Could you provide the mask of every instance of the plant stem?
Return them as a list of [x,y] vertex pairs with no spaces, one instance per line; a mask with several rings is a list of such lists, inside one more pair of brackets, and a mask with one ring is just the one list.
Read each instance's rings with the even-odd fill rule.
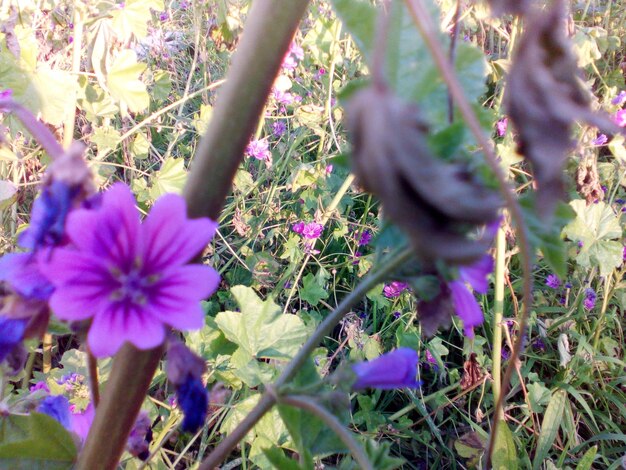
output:
[[355,439],[350,431],[332,414],[314,401],[311,397],[290,395],[291,396],[279,397],[278,404],[284,404],[305,410],[318,417],[330,428],[331,428],[349,449],[361,469],[366,470],[374,470],[374,469],[362,447]]
[[493,329],[492,364],[492,375],[493,379],[492,384],[493,393],[495,402],[498,401],[501,391],[502,332],[503,312],[504,308],[505,260],[506,243],[504,230],[501,226],[497,231],[496,240],[495,273],[495,281]]
[[[75,2],[73,24],[74,24],[73,37],[73,41],[72,72],[74,77],[77,77],[80,72],[81,57],[83,34],[84,26],[81,9],[84,8],[80,2]],[[64,122],[63,141],[63,147],[67,149],[72,144],[76,118],[76,104],[74,99],[71,111]]]
[[[412,257],[413,252],[411,248],[405,248],[394,255],[390,255],[388,260],[372,273],[365,278],[350,294],[345,297],[337,307],[319,326],[286,367],[273,385],[274,390],[280,392],[280,388],[293,378],[312,352],[331,331],[343,317],[366,293],[383,280],[393,271]],[[212,470],[220,464],[258,421],[276,402],[274,395],[266,392],[255,407],[234,430],[223,439],[200,466],[198,470]]]
[[[226,197],[229,193],[234,175],[243,157],[245,147],[252,133],[289,45],[310,0],[256,0],[252,5],[238,49],[234,54],[228,78],[220,92],[209,127],[199,145],[184,192],[190,218],[207,216],[216,220]],[[97,469],[114,470],[124,450],[129,433],[142,404],[162,354],[162,347],[141,352],[127,343],[116,356],[110,378],[98,408],[94,422],[76,466],[77,470]]]
[[507,391],[516,362],[520,356],[530,310],[532,303],[532,254],[526,226],[521,209],[513,189],[507,182],[496,156],[491,143],[482,129],[479,121],[465,95],[453,68],[436,38],[434,25],[423,4],[418,0],[405,0],[416,24],[422,35],[427,46],[463,117],[483,151],[487,162],[497,178],[500,190],[516,227],[523,272],[523,296],[524,304],[519,324],[519,332],[502,383],[502,389],[496,405],[487,460],[488,467],[495,441],[493,437],[503,413],[503,401]]

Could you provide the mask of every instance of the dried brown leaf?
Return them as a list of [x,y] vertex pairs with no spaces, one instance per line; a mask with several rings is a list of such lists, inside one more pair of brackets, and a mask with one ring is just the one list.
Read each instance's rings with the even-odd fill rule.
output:
[[587,204],[591,204],[598,200],[602,200],[604,197],[604,191],[600,183],[595,159],[586,158],[581,161],[577,169],[576,176],[577,190],[586,200]]
[[477,357],[476,353],[471,353],[469,359],[464,362],[464,369],[462,377],[460,381],[460,385],[462,390],[466,390],[472,387],[481,382],[483,378],[483,374],[480,366],[477,361],[476,357]]
[[372,86],[356,92],[346,107],[347,123],[353,142],[353,170],[360,185],[380,198],[387,217],[407,232],[418,254],[427,262],[433,262],[438,259],[457,264],[468,264],[483,254],[490,241],[481,242],[467,237],[471,230],[495,220],[501,204],[499,195],[480,184],[461,163],[446,163],[432,155],[426,143],[425,136],[428,130],[415,105],[405,103],[389,92]]
[[563,195],[563,167],[568,154],[574,146],[570,134],[573,121],[583,121],[612,133],[620,131],[608,118],[590,110],[590,94],[583,88],[575,54],[566,33],[565,8],[563,0],[555,0],[546,11],[537,9],[528,15],[527,28],[521,39],[509,73],[506,100],[509,115],[519,135],[519,151],[532,165],[537,187],[537,206],[544,218],[552,214],[557,201]]

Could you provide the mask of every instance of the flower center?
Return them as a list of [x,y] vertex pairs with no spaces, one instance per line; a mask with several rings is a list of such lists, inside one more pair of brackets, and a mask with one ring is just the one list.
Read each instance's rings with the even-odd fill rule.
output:
[[118,286],[112,293],[110,297],[112,301],[116,301],[129,302],[140,306],[146,304],[147,300],[147,289],[158,280],[158,275],[153,275],[147,276],[142,272],[141,265],[141,260],[136,260],[132,268],[127,272],[123,272],[115,267],[110,270],[112,275]]

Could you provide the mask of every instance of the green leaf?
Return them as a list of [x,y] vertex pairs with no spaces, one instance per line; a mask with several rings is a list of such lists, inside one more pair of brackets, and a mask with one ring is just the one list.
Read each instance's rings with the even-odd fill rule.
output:
[[0,180],[0,211],[1,211],[12,205],[16,199],[17,195],[17,188],[11,181]]
[[77,451],[74,440],[70,434],[58,421],[44,414],[34,412],[29,415],[0,415],[0,468],[23,469],[46,469],[55,470],[70,469],[77,455]]
[[130,146],[130,150],[136,160],[137,159],[142,160],[147,158],[149,154],[150,146],[150,142],[143,133],[138,133],[133,140]]
[[228,340],[236,344],[251,356],[257,359],[291,359],[306,339],[309,331],[300,318],[294,315],[288,314],[283,315],[281,309],[270,299],[264,301],[257,296],[253,289],[243,286],[236,286],[230,289],[242,312],[234,312],[230,311],[219,313],[216,317],[216,322]]
[[329,295],[328,291],[323,288],[319,283],[315,276],[311,272],[303,278],[303,286],[299,290],[299,294],[301,299],[309,303],[310,305],[315,306],[323,299],[327,299]]
[[146,86],[139,78],[146,68],[145,64],[137,62],[136,53],[130,49],[126,49],[121,51],[115,59],[111,66],[107,76],[107,87],[113,97],[121,103],[123,113],[125,108],[134,113],[140,112],[147,109],[150,101]]
[[[391,86],[401,98],[417,102],[428,120],[436,130],[447,126],[447,88],[424,42],[403,2],[393,2],[391,13],[386,59],[387,63],[387,78]],[[359,1],[334,0],[333,4],[339,16],[366,58],[370,58],[374,41],[377,10],[369,1]],[[468,43],[460,42],[457,46],[455,68],[465,94],[470,100],[476,102],[485,93],[485,79],[489,70],[484,55],[480,49]],[[434,23],[439,24],[440,11],[434,2],[426,2]],[[436,33],[437,39],[444,48],[448,49],[449,37],[440,31]]]
[[518,459],[514,440],[507,423],[503,420],[501,420],[498,427],[498,432],[495,438],[495,443],[492,458],[492,468],[495,470],[517,470],[518,466]]
[[121,140],[121,135],[116,129],[110,126],[105,126],[101,127],[96,127],[90,141],[97,146],[98,154],[105,154],[103,153],[114,151]]
[[157,171],[153,179],[153,185],[150,190],[150,196],[155,199],[164,194],[171,193],[181,194],[187,177],[187,171],[184,166],[184,159],[167,158],[163,163],[159,171]]
[[579,461],[576,470],[590,470],[595,459],[597,451],[597,446],[594,446],[587,450],[587,451]]
[[111,15],[113,16],[112,27],[123,42],[128,41],[133,34],[138,38],[144,38],[147,34],[147,24],[151,17],[150,9],[152,8],[157,11],[161,11],[165,8],[162,0],[128,0],[123,3],[115,5],[117,8],[112,9]]
[[540,435],[537,441],[536,451],[533,463],[533,470],[539,469],[544,459],[548,454],[554,442],[563,417],[564,408],[567,395],[566,391],[562,390],[558,390],[553,393],[543,418]]
[[580,199],[569,202],[576,213],[576,219],[563,229],[563,234],[571,240],[584,243],[576,257],[577,263],[586,268],[593,266],[599,267],[600,275],[605,276],[610,274],[614,268],[621,266],[623,259],[623,245],[613,239],[621,239],[622,231],[619,220],[611,207],[601,200],[596,204],[587,205],[585,201]]
[[264,448],[263,452],[267,458],[274,467],[278,469],[291,470],[302,470],[302,467],[298,463],[298,462],[286,456],[285,455],[283,450],[277,447],[272,447],[270,448]]

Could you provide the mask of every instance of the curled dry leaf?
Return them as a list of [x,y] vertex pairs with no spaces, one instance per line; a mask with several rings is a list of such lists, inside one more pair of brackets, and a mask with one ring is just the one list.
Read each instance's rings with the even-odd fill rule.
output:
[[468,234],[478,227],[495,221],[501,204],[499,195],[478,182],[463,164],[444,162],[431,154],[425,139],[428,128],[415,105],[403,102],[388,91],[379,87],[370,86],[355,93],[346,106],[347,124],[353,143],[353,170],[359,183],[363,188],[379,197],[383,205],[386,216],[408,234],[418,254],[426,264],[432,264],[437,258],[453,264],[468,264],[483,255],[491,240],[479,240],[468,238]]
[[460,381],[460,385],[462,390],[466,390],[473,387],[482,381],[483,375],[480,365],[478,364],[477,357],[476,353],[471,353],[469,359],[465,362],[463,367],[464,369],[462,377]]
[[528,15],[527,28],[521,40],[509,73],[506,94],[508,113],[519,135],[519,151],[532,165],[537,187],[537,205],[543,218],[550,218],[557,201],[563,195],[563,167],[569,151],[574,147],[570,135],[572,123],[577,120],[596,126],[608,133],[614,133],[620,131],[608,118],[590,110],[590,94],[582,87],[576,58],[565,30],[566,23],[565,6],[563,0],[555,0],[545,12],[538,9]]
[[589,158],[587,158],[582,160],[577,169],[576,176],[577,190],[580,195],[584,197],[588,205],[604,198],[604,191],[600,183],[597,169],[596,160]]

